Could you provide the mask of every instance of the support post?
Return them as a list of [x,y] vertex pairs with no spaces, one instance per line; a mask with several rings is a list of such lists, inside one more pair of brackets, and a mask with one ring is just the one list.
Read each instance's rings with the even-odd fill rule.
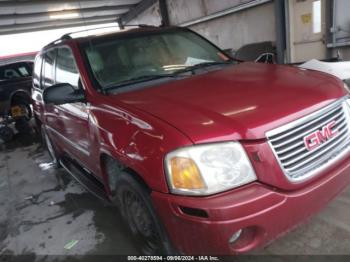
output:
[[125,27],[123,23],[122,18],[118,17],[117,20],[118,25],[120,30],[123,30]]
[[284,63],[286,44],[286,34],[285,27],[286,23],[285,18],[285,1],[277,0],[274,1],[275,12],[275,16],[276,34],[276,47],[277,59],[276,59],[278,64],[282,64]]
[[169,26],[170,24],[168,11],[167,4],[166,0],[159,0],[159,6],[161,18],[161,26]]

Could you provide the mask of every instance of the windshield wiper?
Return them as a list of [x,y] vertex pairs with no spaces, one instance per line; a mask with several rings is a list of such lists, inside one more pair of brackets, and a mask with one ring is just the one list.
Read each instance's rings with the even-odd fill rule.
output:
[[111,85],[103,88],[103,92],[108,92],[109,90],[116,89],[129,85],[141,83],[143,82],[155,80],[163,78],[175,78],[179,76],[180,74],[198,69],[216,65],[223,65],[232,64],[232,61],[229,61],[225,62],[207,62],[201,63],[178,70],[176,72],[169,74],[148,75],[144,75],[128,79],[127,79],[116,84]]
[[155,80],[163,78],[169,78],[176,77],[176,75],[172,74],[161,74],[157,75],[144,75],[132,78],[127,79],[116,84],[108,86],[104,88],[103,87],[103,91],[108,91],[108,90],[120,88],[127,85],[135,84],[144,82],[149,81]]
[[196,70],[197,69],[203,68],[211,66],[220,65],[225,65],[232,64],[232,61],[227,61],[225,62],[205,62],[193,65],[177,71],[174,74],[178,75],[179,74]]

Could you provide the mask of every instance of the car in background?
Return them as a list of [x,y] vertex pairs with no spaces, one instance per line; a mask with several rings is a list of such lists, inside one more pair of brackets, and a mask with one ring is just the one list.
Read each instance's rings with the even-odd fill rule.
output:
[[270,41],[264,41],[266,42],[262,42],[252,43],[244,45],[234,52],[232,51],[230,52],[235,59],[242,61],[249,62],[247,61],[259,63],[274,64],[276,63],[276,47],[274,42]]
[[330,74],[337,77],[342,80],[349,86],[350,84],[350,61],[332,61],[334,62],[321,61],[314,59],[313,59],[299,65],[300,69],[301,68],[318,71]]
[[146,27],[80,37],[67,35],[43,48],[35,60],[32,95],[35,118],[54,163],[63,167],[95,195],[111,202],[117,206],[143,254],[240,254],[268,244],[317,212],[350,183],[350,98],[348,90],[342,81],[328,74],[291,66],[250,62],[237,62],[213,44],[189,29],[176,27]]
[[8,126],[11,122],[15,122],[15,126],[18,132],[23,133],[28,133],[30,130],[29,121],[32,116],[31,101],[32,72],[33,68],[33,62],[27,61],[29,62],[18,62],[0,65],[0,136],[3,140],[7,141],[11,139],[14,134]]

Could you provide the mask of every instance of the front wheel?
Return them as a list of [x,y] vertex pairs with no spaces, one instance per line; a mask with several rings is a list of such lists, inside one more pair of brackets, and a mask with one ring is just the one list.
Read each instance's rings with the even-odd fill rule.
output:
[[149,255],[170,254],[172,251],[170,247],[171,246],[165,233],[159,221],[152,205],[150,195],[144,187],[129,174],[124,172],[119,174],[116,182],[115,201],[119,208],[123,218],[133,235],[142,254]]
[[30,134],[32,133],[32,129],[30,125],[29,120],[28,120],[24,117],[20,117],[15,120],[15,127],[19,134],[26,135]]
[[15,103],[11,108],[11,116],[14,118],[15,122],[15,127],[17,131],[21,134],[27,135],[32,133],[32,129],[29,122],[32,116],[32,111],[30,105],[23,102],[18,102],[20,103]]
[[12,129],[10,127],[6,126],[0,126],[0,139],[1,139],[5,142],[10,142],[12,139],[14,135],[14,133]]

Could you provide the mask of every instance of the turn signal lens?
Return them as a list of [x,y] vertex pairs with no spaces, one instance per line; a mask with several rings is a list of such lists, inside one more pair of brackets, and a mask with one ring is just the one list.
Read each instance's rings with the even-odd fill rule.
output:
[[172,176],[171,178],[173,187],[177,189],[203,189],[206,187],[204,182],[200,174],[200,172],[197,166],[193,160],[188,158],[182,157],[173,157],[170,161],[171,172]]

